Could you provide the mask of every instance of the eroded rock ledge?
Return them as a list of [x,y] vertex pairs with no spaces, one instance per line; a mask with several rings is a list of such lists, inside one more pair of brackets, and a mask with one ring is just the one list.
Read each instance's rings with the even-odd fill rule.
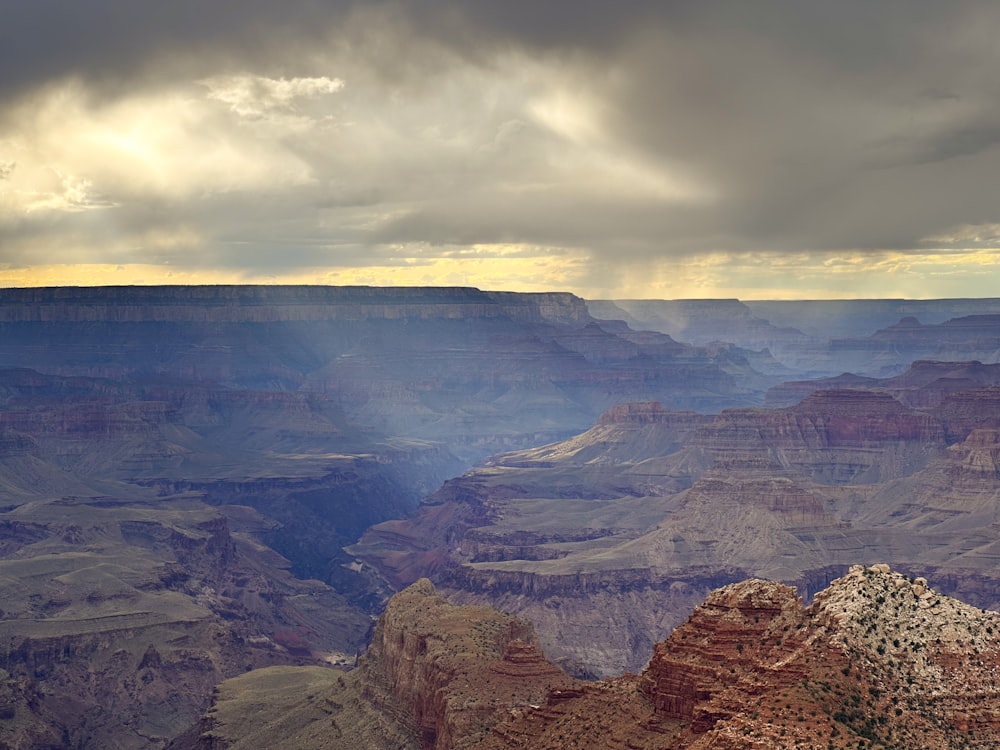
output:
[[750,580],[716,589],[666,641],[659,643],[644,673],[591,683],[569,680],[541,656],[528,625],[484,607],[456,606],[445,602],[424,579],[396,596],[379,622],[371,648],[354,672],[260,669],[224,684],[200,728],[172,750],[233,750],[262,746],[303,750],[333,747],[506,750],[510,748],[612,750],[744,750],[748,748],[995,748],[1000,740],[1000,689],[993,676],[1000,653],[1000,615],[971,607],[937,593],[923,578],[912,579],[878,564],[853,567],[805,608],[793,588],[769,581]]
[[[379,748],[476,748],[502,719],[542,704],[551,691],[571,690],[576,683],[543,657],[530,624],[485,607],[452,605],[437,595],[431,583],[424,578],[393,597],[377,624],[369,649],[354,671],[275,669],[258,670],[222,684],[214,706],[196,730],[171,745],[172,750],[234,750],[246,748],[326,748],[337,737],[336,747]],[[261,708],[260,696],[267,696],[267,705]]]

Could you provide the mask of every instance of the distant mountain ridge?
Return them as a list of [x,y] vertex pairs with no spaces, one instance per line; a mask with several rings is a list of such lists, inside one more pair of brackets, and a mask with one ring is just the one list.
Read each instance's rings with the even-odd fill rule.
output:
[[621,318],[634,328],[664,332],[679,341],[703,344],[713,341],[726,341],[749,350],[764,350],[790,371],[787,379],[795,379],[794,371],[808,378],[828,377],[846,372],[880,378],[902,372],[913,360],[928,359],[960,361],[977,359],[987,363],[1000,362],[1000,298],[941,300],[890,300],[742,301],[733,299],[707,300],[590,300],[587,307],[597,318]]
[[919,319],[924,325],[935,325],[959,317],[1000,314],[1000,297],[917,300],[896,299],[810,300],[650,299],[587,300],[588,308],[596,318],[622,318],[643,328],[650,323],[657,323],[656,329],[673,334],[689,331],[690,335],[677,337],[684,341],[703,342],[712,340],[728,329],[733,337],[721,339],[735,343],[744,342],[745,331],[793,334],[826,339],[863,338],[908,317]]
[[0,290],[0,323],[17,322],[252,322],[490,317],[507,316],[523,322],[584,322],[590,319],[584,301],[569,293],[522,293],[486,292],[470,287],[403,287],[276,285],[234,285],[178,286],[64,287],[12,288]]

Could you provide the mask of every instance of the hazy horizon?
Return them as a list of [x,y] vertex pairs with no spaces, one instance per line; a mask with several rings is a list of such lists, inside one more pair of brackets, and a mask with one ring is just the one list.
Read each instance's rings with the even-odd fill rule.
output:
[[328,284],[312,282],[274,282],[181,282],[121,284],[117,283],[37,284],[18,286],[0,284],[0,295],[5,290],[24,289],[101,288],[215,286],[293,286],[396,288],[438,288],[447,289],[464,288],[490,292],[502,292],[531,294],[540,293],[563,293],[572,294],[585,300],[629,302],[650,301],[726,301],[733,300],[744,302],[841,302],[896,301],[932,302],[939,300],[959,300],[964,299],[977,300],[1000,299],[1000,294],[958,297],[860,297],[794,298],[714,296],[694,297],[586,297],[571,290],[554,289],[526,290],[507,288],[491,288],[462,284]]

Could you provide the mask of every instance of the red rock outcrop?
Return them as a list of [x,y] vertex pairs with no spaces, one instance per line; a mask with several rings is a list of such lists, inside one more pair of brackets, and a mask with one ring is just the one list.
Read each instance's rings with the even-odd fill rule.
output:
[[[733,670],[743,674],[765,661],[785,661],[795,650],[786,640],[778,644],[768,639],[779,627],[797,624],[801,617],[801,602],[793,588],[764,581],[753,580],[714,591],[676,632],[671,641],[658,643],[640,686],[659,716],[689,722],[694,733],[702,733],[712,728],[722,715],[705,708],[732,683]],[[770,687],[780,688],[801,680],[805,673],[802,664],[770,673]]]
[[1000,616],[972,608],[934,592],[922,578],[909,579],[884,565],[856,566],[804,608],[793,589],[767,581],[749,580],[713,592],[657,650],[641,676],[598,683],[557,702],[553,695],[541,711],[500,724],[482,748],[527,747],[543,750],[570,748],[655,748],[666,750],[817,748],[992,748],[1000,741],[1000,689],[992,676],[1000,649]]
[[[379,620],[368,650],[352,673],[339,675],[322,691],[327,717],[340,732],[337,747],[366,747],[372,750],[404,747],[425,750],[478,749],[499,722],[530,711],[544,703],[549,693],[569,693],[581,686],[544,659],[530,625],[485,607],[455,606],[437,595],[429,581],[421,580],[394,596]],[[247,730],[242,695],[265,687],[274,673],[263,669],[222,686],[220,700],[195,731],[172,747],[220,750],[231,747],[244,748]],[[307,731],[314,721],[308,715],[308,700],[274,713],[255,701],[251,706],[255,725],[272,724],[277,741],[258,729],[257,746],[294,747],[300,750],[327,747],[333,736],[310,736]]]
[[[551,687],[570,684],[563,673],[543,658],[529,623],[499,616],[486,608],[457,608],[438,597],[427,579],[416,583],[396,598],[380,619],[367,654],[366,695],[375,706],[398,706],[397,718],[420,738],[421,746],[427,750],[444,750],[455,747],[472,747],[502,715],[518,704],[523,707],[542,701]],[[502,695],[500,702],[489,700]]]
[[[524,625],[483,607],[456,607],[435,596],[429,582],[421,581],[395,597],[378,625],[373,643],[356,670],[346,675],[260,670],[224,683],[202,724],[171,750],[242,750],[265,745],[276,749],[315,750],[327,747],[506,750],[746,750],[896,748],[903,750],[994,748],[1000,740],[1000,688],[993,677],[1000,652],[1000,617],[941,596],[921,578],[911,579],[880,564],[854,567],[805,607],[791,587],[753,579],[714,591],[666,641],[658,644],[644,672],[589,684],[566,679],[542,658]],[[282,685],[302,685],[297,697]],[[280,699],[278,706],[262,697],[270,693]]]

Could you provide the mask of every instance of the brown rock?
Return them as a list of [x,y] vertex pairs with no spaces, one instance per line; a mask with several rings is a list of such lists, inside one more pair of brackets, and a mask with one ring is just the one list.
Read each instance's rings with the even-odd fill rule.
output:
[[[329,732],[316,732],[315,706],[327,706],[322,726],[336,726],[341,747],[442,749],[479,748],[494,726],[512,716],[523,716],[543,704],[550,691],[573,691],[579,685],[543,658],[529,624],[484,607],[458,607],[437,596],[430,582],[422,579],[395,596],[379,620],[369,649],[352,673],[261,670],[223,684],[213,709],[199,727],[196,738],[190,735],[175,748],[217,748],[284,747],[308,750],[328,747]],[[281,692],[283,705],[263,706],[253,698],[263,691],[281,691],[277,681],[297,680],[312,685],[309,701]],[[251,733],[247,723],[257,724]]]

